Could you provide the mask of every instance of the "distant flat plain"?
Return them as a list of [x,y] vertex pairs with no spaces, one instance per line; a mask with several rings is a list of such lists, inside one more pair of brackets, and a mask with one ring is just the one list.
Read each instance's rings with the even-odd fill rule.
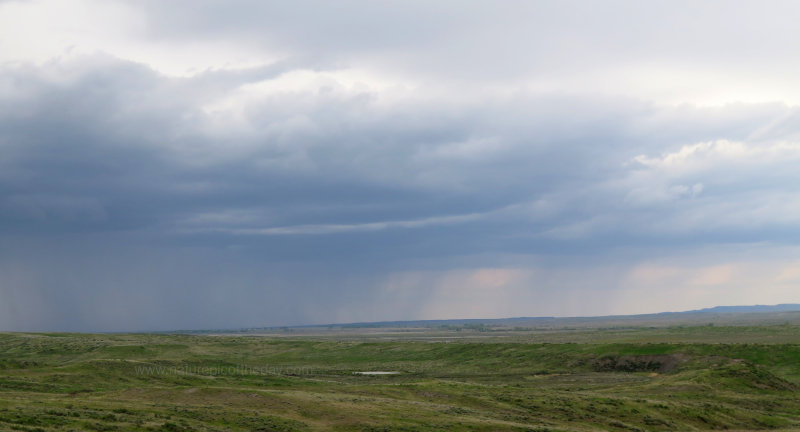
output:
[[[800,419],[800,311],[718,313],[710,312],[591,318],[527,318],[496,320],[424,321],[217,331],[126,334],[0,333],[0,430],[41,431],[95,430],[141,431],[226,430],[295,431],[313,430],[402,431],[462,430],[495,431],[799,430]],[[357,372],[395,372],[363,375]]]

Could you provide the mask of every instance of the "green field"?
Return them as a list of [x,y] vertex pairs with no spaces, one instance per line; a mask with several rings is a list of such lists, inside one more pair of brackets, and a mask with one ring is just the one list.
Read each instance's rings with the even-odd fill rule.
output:
[[[0,430],[38,431],[69,430],[121,431],[238,430],[280,431],[331,430],[351,431],[506,430],[521,431],[624,430],[751,430],[800,428],[800,326],[788,324],[770,325],[536,329],[490,328],[473,325],[454,327],[294,331],[290,329],[263,335],[0,333]],[[358,375],[365,371],[400,372],[392,375]]]

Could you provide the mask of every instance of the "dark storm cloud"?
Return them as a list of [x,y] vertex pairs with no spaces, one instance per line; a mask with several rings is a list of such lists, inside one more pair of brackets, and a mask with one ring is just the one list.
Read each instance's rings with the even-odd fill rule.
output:
[[[652,130],[631,131],[632,124],[663,114],[648,104],[627,100],[528,95],[463,107],[412,106],[391,110],[374,110],[370,94],[336,96],[287,94],[256,101],[244,109],[252,125],[246,133],[206,131],[203,125],[214,120],[198,107],[222,85],[208,85],[208,76],[180,79],[163,77],[141,66],[104,57],[50,65],[77,76],[68,84],[47,82],[41,69],[7,69],[6,76],[28,92],[23,102],[3,106],[5,176],[3,180],[5,229],[86,230],[149,229],[167,233],[270,234],[315,234],[396,229],[497,222],[527,226],[525,219],[557,218],[562,224],[582,213],[603,214],[603,207],[614,208],[614,191],[601,188],[600,183],[625,175],[634,156],[686,139],[672,137],[666,127],[657,125]],[[524,214],[530,206],[551,195],[565,207],[550,215]],[[718,120],[712,117],[706,124],[689,125],[693,141],[713,139]],[[303,127],[295,128],[285,120],[303,117]],[[299,98],[309,98],[308,103],[292,105]]]
[[[621,181],[637,169],[636,156],[716,138],[739,140],[788,111],[780,105],[750,107],[744,122],[738,106],[714,110],[663,109],[636,100],[525,94],[456,108],[425,105],[376,110],[370,93],[329,96],[317,94],[280,94],[255,101],[244,107],[251,125],[246,133],[206,130],[203,125],[214,121],[198,107],[227,86],[265,78],[263,71],[219,76],[220,85],[207,75],[191,78],[165,78],[142,66],[109,58],[90,58],[46,66],[75,76],[69,83],[47,82],[44,70],[31,67],[6,69],[5,78],[27,94],[3,106],[4,208],[5,230],[92,230],[145,229],[178,236],[213,234],[237,237],[279,234],[316,235],[403,229],[413,238],[415,229],[462,224],[479,237],[482,230],[501,223],[508,230],[532,230],[531,235],[590,217],[640,212],[624,202],[622,192],[604,183]],[[300,116],[304,123],[299,129],[286,121]],[[552,208],[538,211],[544,199]],[[458,243],[450,245],[454,252],[463,250]]]
[[[768,15],[726,9],[727,21],[696,50],[683,50],[702,29],[695,16],[716,13],[712,6],[673,8],[664,3],[635,7],[625,21],[597,4],[585,4],[574,14],[562,3],[506,3],[490,10],[473,3],[387,3],[309,3],[309,8],[257,2],[234,8],[217,3],[198,3],[190,10],[159,2],[147,6],[146,35],[153,40],[179,44],[223,39],[277,53],[282,60],[255,67],[213,68],[188,76],[165,75],[154,66],[105,54],[71,55],[41,63],[15,62],[0,67],[0,329],[110,330],[240,326],[377,319],[432,318],[466,314],[544,314],[592,311],[563,301],[581,291],[604,293],[635,283],[653,284],[652,275],[681,273],[670,269],[624,267],[666,255],[691,256],[690,266],[710,265],[727,258],[695,251],[711,246],[751,249],[755,243],[794,247],[797,229],[798,110],[783,103],[734,103],[709,107],[661,104],[644,98],[510,84],[503,80],[573,73],[584,65],[603,66],[651,56],[686,61],[725,45],[711,62],[718,67],[754,47],[722,43],[741,23],[761,26]],[[560,305],[551,311],[513,312],[501,305]],[[677,35],[656,20],[666,12],[687,31]],[[781,36],[785,24],[782,16],[764,40]],[[482,310],[486,293],[496,293],[497,304]],[[686,273],[685,282],[720,279]],[[452,310],[447,307],[448,296],[464,292]]]

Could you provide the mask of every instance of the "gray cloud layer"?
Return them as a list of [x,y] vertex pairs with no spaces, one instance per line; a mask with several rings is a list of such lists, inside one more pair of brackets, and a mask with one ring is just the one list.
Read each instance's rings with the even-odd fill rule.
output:
[[[163,75],[156,67],[105,53],[68,55],[43,62],[5,62],[0,73],[0,329],[109,330],[247,326],[383,319],[630,312],[728,302],[725,298],[756,300],[748,283],[775,272],[766,300],[791,301],[799,220],[796,165],[800,156],[800,115],[794,106],[781,100],[717,105],[669,104],[623,92],[538,87],[513,80],[575,74],[582,64],[618,66],[634,59],[678,60],[700,67],[734,64],[752,52],[754,61],[769,65],[783,48],[765,45],[769,40],[798,35],[782,14],[753,7],[726,8],[709,31],[701,19],[717,13],[711,2],[701,7],[660,2],[623,9],[583,3],[576,13],[562,3],[508,3],[489,10],[480,4],[348,3],[309,3],[307,7],[244,2],[236,6],[211,2],[187,10],[156,1],[144,7],[147,25],[143,40],[178,44],[224,40],[279,54],[284,59],[261,66],[211,69],[188,76]],[[737,32],[741,23],[774,30],[754,42]],[[575,298],[619,298],[626,294],[630,302],[588,304]],[[679,300],[667,301],[648,292],[674,286]],[[685,32],[644,23],[683,23]],[[758,260],[770,256],[782,256],[771,268]],[[722,48],[708,62],[705,52]],[[728,269],[737,262],[746,275]]]

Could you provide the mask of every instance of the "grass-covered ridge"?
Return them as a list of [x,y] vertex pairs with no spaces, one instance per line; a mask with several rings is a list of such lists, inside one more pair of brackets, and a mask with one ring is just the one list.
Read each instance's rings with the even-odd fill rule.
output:
[[[800,345],[784,341],[797,327],[784,325],[740,328],[698,326],[658,332],[686,335],[683,341],[648,343],[646,338],[619,343],[620,335],[634,333],[584,329],[580,336],[571,333],[560,343],[505,338],[488,335],[480,341],[438,343],[409,340],[380,341],[313,337],[307,338],[132,334],[106,335],[74,334],[0,334],[0,430],[48,431],[53,430],[408,430],[747,430],[800,428]],[[777,343],[741,342],[742,333],[775,334]],[[694,342],[703,331],[716,336],[716,343]],[[396,371],[397,375],[354,375],[358,371]],[[571,343],[575,338],[592,342]]]

